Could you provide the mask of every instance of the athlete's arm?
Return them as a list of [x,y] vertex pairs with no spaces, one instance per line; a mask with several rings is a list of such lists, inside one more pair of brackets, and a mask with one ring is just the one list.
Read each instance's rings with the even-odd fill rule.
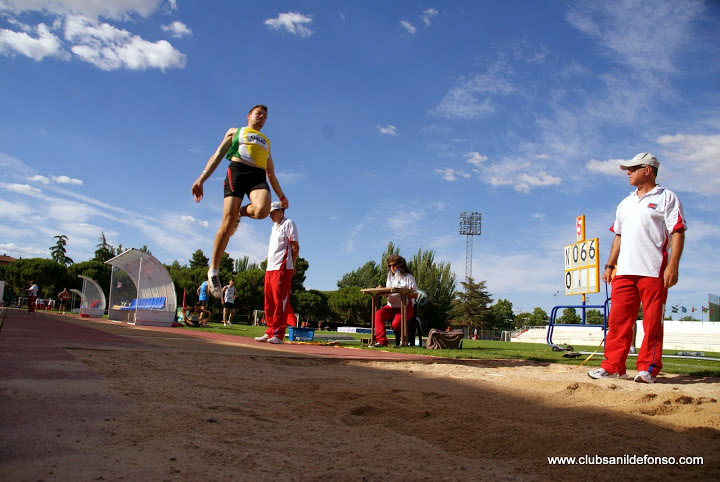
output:
[[619,256],[621,241],[621,235],[617,234],[613,240],[610,251],[610,254],[608,258],[607,264],[602,276],[602,280],[608,285],[612,280],[612,274],[616,265]]
[[670,253],[667,266],[664,273],[664,284],[665,288],[669,288],[677,284],[679,276],[679,262],[684,247],[685,231],[684,229],[680,229],[672,233],[670,245]]
[[293,267],[299,255],[299,242],[295,241],[291,241],[290,243],[292,259],[293,261]]
[[231,128],[226,133],[223,139],[214,154],[208,160],[204,169],[201,174],[193,184],[191,189],[195,202],[199,202],[203,197],[203,184],[212,174],[225,155],[226,155],[232,143],[232,139],[237,128]]
[[270,184],[277,195],[280,201],[283,208],[286,209],[290,206],[287,199],[283,193],[276,176],[274,169],[274,165],[272,155],[269,155],[267,163],[266,172],[267,178]]

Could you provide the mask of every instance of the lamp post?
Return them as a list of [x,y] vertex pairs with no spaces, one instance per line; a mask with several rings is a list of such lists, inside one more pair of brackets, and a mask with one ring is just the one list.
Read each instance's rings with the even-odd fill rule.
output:
[[477,212],[461,212],[459,218],[459,234],[466,235],[466,264],[465,281],[467,282],[472,276],[472,258],[473,236],[479,236],[481,233],[481,223],[482,215]]

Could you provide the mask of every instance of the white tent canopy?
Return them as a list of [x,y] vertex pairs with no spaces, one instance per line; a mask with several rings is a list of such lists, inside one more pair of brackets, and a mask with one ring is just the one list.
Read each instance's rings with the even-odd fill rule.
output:
[[83,279],[83,286],[81,296],[80,314],[92,317],[102,317],[107,306],[106,299],[103,291],[97,282],[87,276],[79,275],[79,277]]
[[122,321],[139,324],[170,326],[174,320],[177,304],[176,294],[174,284],[166,268],[155,258],[149,253],[135,249],[131,249],[105,262],[112,267],[108,318],[114,321]]

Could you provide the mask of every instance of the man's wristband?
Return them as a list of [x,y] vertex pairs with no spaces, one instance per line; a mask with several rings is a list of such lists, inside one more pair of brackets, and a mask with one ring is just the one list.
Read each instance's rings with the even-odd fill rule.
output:
[[616,266],[614,265],[607,264],[603,267],[605,267],[605,269],[615,269]]

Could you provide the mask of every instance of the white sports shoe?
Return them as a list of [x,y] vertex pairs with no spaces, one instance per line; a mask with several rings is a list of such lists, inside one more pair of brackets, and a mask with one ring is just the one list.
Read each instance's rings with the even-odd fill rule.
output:
[[254,337],[255,341],[262,342],[267,342],[270,337],[266,334],[263,334],[263,335],[259,337]]
[[283,342],[283,340],[277,337],[272,337],[267,340],[268,343],[275,344],[282,344]]
[[594,379],[611,378],[628,379],[627,374],[622,374],[622,375],[615,373],[616,374],[611,374],[607,372],[602,368],[598,368],[600,369],[589,371],[588,376]]
[[653,384],[656,380],[656,376],[651,375],[648,371],[640,371],[634,379],[635,382],[642,383]]
[[208,270],[208,290],[214,297],[218,298],[222,298],[222,288],[219,277],[218,273],[212,274]]

